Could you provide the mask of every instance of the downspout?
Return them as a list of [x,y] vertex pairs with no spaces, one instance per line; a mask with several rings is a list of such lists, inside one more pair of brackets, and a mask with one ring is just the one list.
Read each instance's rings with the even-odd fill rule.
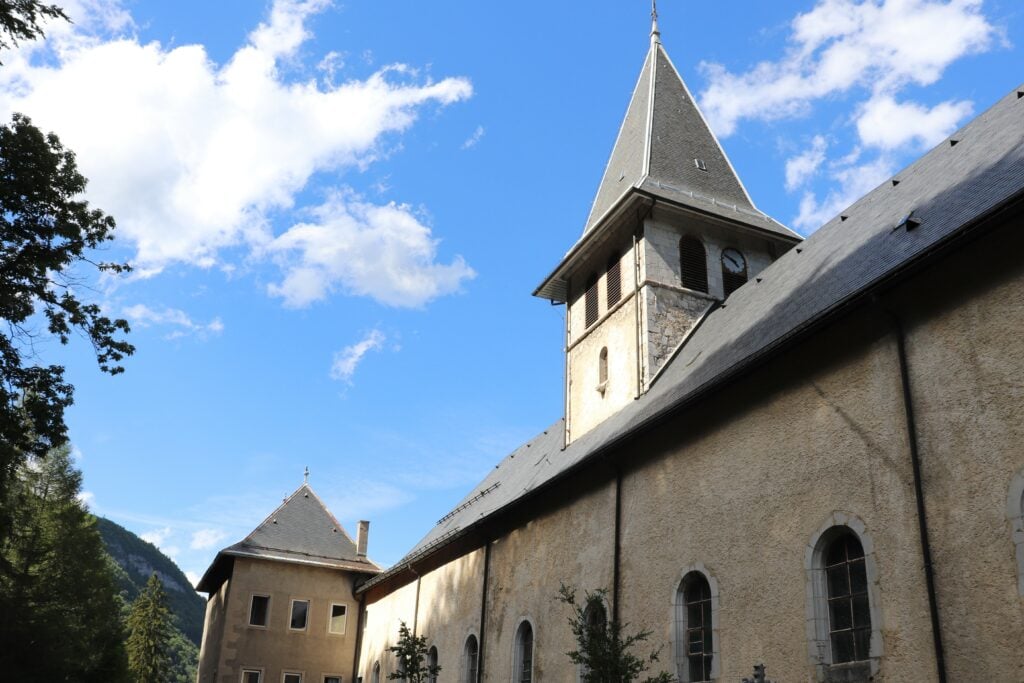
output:
[[412,567],[411,563],[407,563],[407,569],[411,572],[416,575],[416,588],[414,608],[414,613],[412,634],[415,638],[417,636],[418,616],[420,597],[421,575]]
[[905,332],[900,318],[894,311],[886,310],[892,323],[896,338],[906,424],[912,467],[921,549],[924,566],[934,649],[939,683],[946,683],[947,680],[936,587],[924,496],[920,458],[905,344]]
[[614,548],[613,555],[612,622],[617,624],[619,620],[620,586],[621,531],[621,502],[622,480],[621,470],[618,466],[614,466],[615,476]]
[[477,679],[476,683],[482,683],[484,675],[484,656],[487,597],[487,591],[489,576],[489,570],[491,546],[491,542],[489,540],[484,547],[484,562],[482,588],[480,620],[479,625],[479,639],[477,657]]
[[353,664],[351,681],[361,681],[361,677],[358,675],[360,659],[363,629],[363,625],[365,606],[365,594],[359,597],[359,602],[356,627],[355,654],[353,660]]

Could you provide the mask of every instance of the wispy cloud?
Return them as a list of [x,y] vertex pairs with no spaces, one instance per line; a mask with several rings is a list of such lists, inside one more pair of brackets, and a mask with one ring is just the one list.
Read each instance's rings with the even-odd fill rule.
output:
[[[330,4],[325,0],[274,0],[267,17],[223,65],[213,62],[203,45],[164,46],[158,42],[141,43],[133,33],[131,18],[119,0],[76,0],[66,4],[75,24],[52,24],[46,41],[29,43],[5,55],[0,77],[0,117],[18,110],[32,116],[41,127],[58,131],[90,181],[88,198],[118,219],[118,236],[134,247],[135,277],[150,277],[175,264],[230,269],[239,252],[253,263],[295,248],[298,258],[283,260],[284,282],[271,290],[291,305],[303,305],[333,292],[373,297],[393,305],[419,305],[455,290],[472,272],[458,256],[446,263],[439,260],[432,232],[402,204],[368,205],[350,192],[340,192],[326,209],[341,209],[350,229],[321,218],[317,246],[332,252],[331,285],[312,296],[291,286],[310,273],[302,268],[314,260],[295,233],[276,243],[271,217],[306,212],[305,193],[315,181],[341,188],[340,175],[350,168],[364,170],[380,157],[388,136],[408,130],[426,107],[442,107],[471,98],[473,88],[466,78],[452,77],[435,81],[402,64],[385,66],[367,77],[333,84],[341,53],[330,53],[320,61],[324,81],[297,80],[293,66],[302,61],[315,15]],[[417,296],[395,296],[395,288],[378,288],[377,267],[415,265],[412,279],[425,286]],[[89,101],[90,107],[67,107],[68,101]],[[401,284],[397,290],[408,295],[412,290]]]
[[77,497],[80,503],[81,503],[88,508],[92,508],[95,502],[95,493],[88,491],[81,491]]
[[171,528],[168,526],[161,528],[151,530],[138,535],[144,540],[160,548],[173,532]]
[[206,528],[193,532],[191,537],[190,548],[194,550],[201,550],[211,548],[220,544],[223,540],[227,538],[227,533],[221,529]]
[[367,353],[381,349],[387,337],[380,331],[374,328],[359,341],[342,349],[335,354],[330,371],[330,375],[332,379],[344,381],[351,384],[353,375]]
[[[906,98],[903,93],[910,86],[928,86],[939,80],[949,65],[966,56],[988,50],[999,41],[1000,31],[983,15],[982,0],[819,0],[810,11],[796,15],[790,24],[787,52],[778,59],[762,61],[747,71],[735,73],[720,64],[704,63],[700,65],[710,84],[701,92],[700,103],[719,136],[730,136],[744,120],[772,121],[807,116],[819,101],[840,96],[857,98],[850,121],[858,140],[856,157],[869,150],[877,156],[851,163],[849,156],[833,167],[828,177],[833,183],[823,199],[808,191],[794,222],[798,228],[809,232],[865,189],[873,187],[881,171],[893,167],[895,150],[920,150],[942,140],[973,112],[973,102],[949,99],[930,106]],[[786,163],[786,185],[791,191],[804,184],[825,163],[824,141],[816,139],[811,149]]]
[[159,310],[151,308],[143,304],[137,304],[125,308],[122,313],[131,322],[141,327],[160,326],[168,326],[175,328],[165,336],[169,339],[179,338],[191,334],[203,338],[213,334],[220,334],[224,329],[223,323],[218,316],[207,323],[198,323],[194,321],[182,310],[166,307]]
[[461,147],[464,150],[475,147],[483,138],[485,134],[485,129],[482,125],[478,125],[472,135],[464,141]]

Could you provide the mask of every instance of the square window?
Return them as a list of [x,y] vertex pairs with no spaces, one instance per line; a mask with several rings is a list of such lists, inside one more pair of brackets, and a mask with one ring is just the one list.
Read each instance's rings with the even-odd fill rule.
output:
[[257,595],[253,595],[251,599],[249,621],[249,626],[266,627],[268,622],[269,602],[269,596]]
[[243,669],[241,679],[242,683],[261,683],[262,679],[262,672],[259,670],[247,669]]
[[[307,627],[309,604],[309,600],[292,600],[291,604],[290,629],[295,630],[305,630]],[[290,680],[285,683],[292,683]]]
[[346,632],[347,612],[347,605],[332,603],[330,607],[329,624],[329,633],[342,635]]
[[288,672],[283,673],[283,683],[302,683],[302,676],[300,673]]

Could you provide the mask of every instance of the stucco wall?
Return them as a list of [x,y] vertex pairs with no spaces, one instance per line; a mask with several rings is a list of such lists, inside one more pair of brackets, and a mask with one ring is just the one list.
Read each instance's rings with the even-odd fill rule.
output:
[[[356,613],[359,605],[352,592],[352,576],[347,572],[292,563],[236,558],[228,592],[216,679],[220,683],[238,683],[242,668],[262,668],[265,682],[274,683],[281,680],[282,670],[302,672],[308,681],[321,681],[324,674],[343,675],[347,681],[351,676],[356,636]],[[250,627],[248,623],[250,599],[254,593],[271,596],[267,628]],[[293,598],[311,600],[306,631],[289,630],[290,602]],[[342,603],[348,606],[346,634],[338,635],[327,633],[330,602]],[[207,670],[202,668],[199,679],[204,683]]]
[[387,674],[396,670],[396,661],[387,648],[397,643],[400,624],[404,621],[412,630],[416,600],[416,582],[404,586],[391,594],[384,599],[367,606],[365,618],[359,663],[361,674],[367,683],[371,681],[371,674],[374,664],[379,662],[381,667],[381,683],[387,679]]
[[420,609],[418,619],[418,633],[428,638],[428,646],[436,647],[442,672],[438,680],[442,682],[458,683],[462,661],[462,655],[467,637],[471,634],[479,636],[480,604],[482,593],[484,551],[480,549],[447,564],[423,576],[420,587]]
[[209,596],[206,607],[203,635],[200,651],[197,673],[197,683],[212,683],[216,680],[224,629],[228,594],[230,589],[231,582],[229,578],[223,582],[217,591]]

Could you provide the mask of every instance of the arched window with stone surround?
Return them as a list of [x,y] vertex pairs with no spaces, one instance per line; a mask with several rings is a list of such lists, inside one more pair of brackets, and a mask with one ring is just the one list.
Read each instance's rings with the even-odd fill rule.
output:
[[677,676],[684,683],[695,683],[715,680],[718,673],[716,625],[718,601],[717,587],[701,566],[687,570],[677,588],[675,598],[675,656]]
[[877,580],[878,572],[871,540],[860,520],[846,513],[835,512],[825,526],[811,539],[806,564],[812,599],[807,616],[810,656],[819,671],[819,678],[826,680],[866,680],[878,672],[882,648]]
[[461,674],[461,683],[476,683],[478,674],[478,642],[476,636],[472,634],[467,637],[464,647]]
[[[436,667],[438,664],[438,651],[436,646],[431,646],[427,653],[426,662],[428,669],[431,667]],[[427,683],[437,683],[437,675],[428,675],[426,679]]]
[[516,630],[513,666],[513,683],[532,683],[533,674],[534,633],[531,623],[524,619]]
[[[591,642],[595,639],[600,637],[607,628],[607,613],[604,606],[601,602],[595,601],[589,603],[584,611],[583,618],[588,634],[588,638]],[[581,663],[578,668],[578,680],[582,683],[589,670],[585,665]]]
[[683,236],[680,241],[680,268],[682,285],[686,288],[706,293],[708,292],[707,256],[705,246],[699,238],[692,236]]

